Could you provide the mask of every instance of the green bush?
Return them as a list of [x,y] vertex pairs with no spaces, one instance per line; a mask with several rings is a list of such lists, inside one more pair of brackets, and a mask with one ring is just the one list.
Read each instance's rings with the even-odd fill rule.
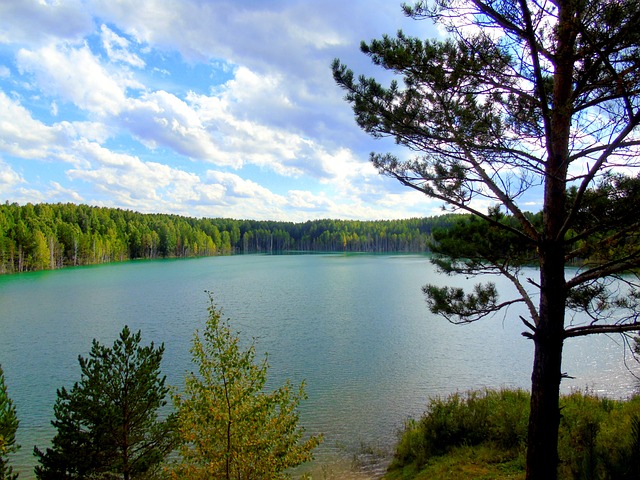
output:
[[[431,400],[423,417],[418,420],[408,420],[400,434],[394,458],[389,470],[413,474],[418,472],[434,458],[446,455],[458,448],[480,446],[493,449],[496,453],[503,452],[504,462],[512,461],[524,452],[526,444],[530,395],[522,390],[487,390],[452,394],[445,399],[437,398]],[[561,398],[561,420],[558,449],[560,458],[559,480],[636,480],[640,478],[640,396],[623,401],[604,398],[585,392],[576,392]]]
[[426,412],[420,420],[408,420],[402,430],[391,469],[412,465],[418,468],[426,464],[430,458],[445,454],[455,447],[464,446],[471,446],[489,443],[506,450],[519,449],[524,446],[526,440],[529,396],[526,392],[518,390],[514,391],[504,390],[497,391],[486,390],[469,392],[465,394],[455,393],[445,399],[435,398],[430,401]]

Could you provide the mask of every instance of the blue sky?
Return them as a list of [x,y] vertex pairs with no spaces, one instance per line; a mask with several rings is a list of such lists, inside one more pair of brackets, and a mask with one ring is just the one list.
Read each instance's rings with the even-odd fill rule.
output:
[[441,205],[378,174],[368,161],[369,152],[394,149],[393,141],[373,139],[358,129],[344,95],[332,79],[330,65],[336,56],[359,73],[383,75],[359,50],[359,42],[399,30],[429,38],[438,34],[432,25],[403,17],[399,1],[379,0],[252,0],[1,0],[0,5],[0,202],[70,202],[194,216],[303,221],[320,218],[387,219],[439,214]]

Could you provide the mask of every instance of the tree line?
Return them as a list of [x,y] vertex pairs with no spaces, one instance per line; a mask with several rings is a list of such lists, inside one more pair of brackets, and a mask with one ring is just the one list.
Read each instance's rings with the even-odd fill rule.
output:
[[122,209],[70,204],[19,204],[6,202],[0,205],[0,274],[61,268],[67,266],[87,265],[137,259],[196,257],[235,253],[268,253],[290,251],[329,251],[352,252],[425,252],[433,229],[450,226],[456,218],[452,215],[385,221],[319,220],[301,223],[270,221],[239,220],[219,218],[196,218],[167,214],[145,214]]

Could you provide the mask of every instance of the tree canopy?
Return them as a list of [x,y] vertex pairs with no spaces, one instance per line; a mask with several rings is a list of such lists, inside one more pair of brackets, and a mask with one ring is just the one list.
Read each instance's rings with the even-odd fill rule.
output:
[[[371,160],[380,172],[451,207],[476,216],[436,241],[436,262],[444,271],[472,276],[495,272],[506,277],[515,285],[516,296],[501,301],[493,283],[478,283],[470,293],[455,287],[424,287],[431,308],[457,322],[473,321],[517,303],[525,304],[528,314],[522,318],[535,347],[527,460],[527,479],[551,479],[557,476],[558,395],[562,376],[562,349],[567,338],[595,333],[625,332],[640,329],[637,270],[640,265],[637,212],[640,104],[640,4],[636,0],[438,0],[403,6],[405,13],[416,20],[429,19],[441,27],[444,38],[423,40],[400,33],[361,44],[361,49],[373,63],[399,76],[386,87],[373,78],[357,76],[337,59],[333,65],[334,79],[345,90],[359,126],[374,137],[392,136],[404,150],[400,153],[372,153]],[[539,278],[524,277],[523,263],[539,264]],[[541,215],[528,215],[529,202],[537,199]],[[582,258],[578,271],[567,272],[565,267]]]

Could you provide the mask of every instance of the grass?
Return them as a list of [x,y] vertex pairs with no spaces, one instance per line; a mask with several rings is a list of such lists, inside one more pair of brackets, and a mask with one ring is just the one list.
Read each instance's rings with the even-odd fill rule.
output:
[[393,471],[384,476],[385,480],[442,480],[446,479],[453,480],[463,479],[468,480],[521,480],[525,478],[524,461],[524,456],[517,454],[513,455],[507,454],[492,446],[464,446],[455,448],[446,454],[432,459],[421,469],[417,472],[415,466]]

